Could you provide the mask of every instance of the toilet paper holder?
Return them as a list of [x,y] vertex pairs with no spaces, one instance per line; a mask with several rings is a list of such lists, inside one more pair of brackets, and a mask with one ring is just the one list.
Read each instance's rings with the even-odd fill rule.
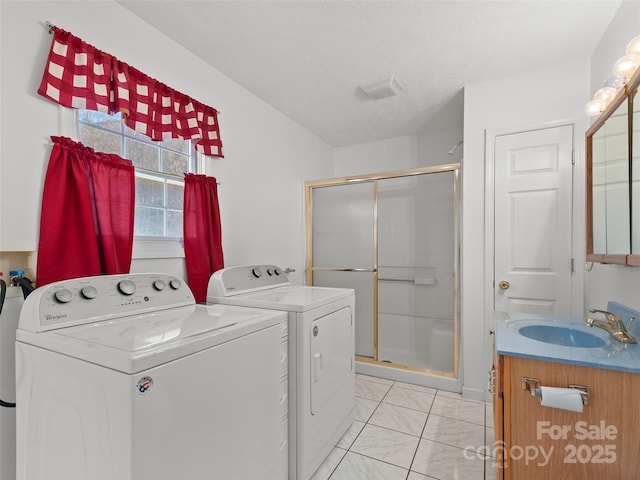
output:
[[[532,396],[541,396],[540,384],[540,380],[538,379],[526,377],[522,377],[521,382],[521,388],[524,390],[529,390]],[[590,398],[590,390],[588,386],[581,385],[575,384],[569,384],[567,388],[577,389],[581,395],[583,405],[588,405]]]

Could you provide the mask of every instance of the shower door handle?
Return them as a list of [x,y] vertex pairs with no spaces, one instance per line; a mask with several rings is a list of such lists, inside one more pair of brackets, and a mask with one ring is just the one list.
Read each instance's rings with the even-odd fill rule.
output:
[[505,290],[506,290],[510,288],[510,284],[508,281],[502,280],[504,281],[500,281],[498,285],[500,289]]

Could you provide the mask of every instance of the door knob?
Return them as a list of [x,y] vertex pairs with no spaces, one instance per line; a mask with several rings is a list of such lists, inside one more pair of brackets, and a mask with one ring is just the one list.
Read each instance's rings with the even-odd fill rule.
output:
[[505,280],[501,281],[500,281],[498,285],[500,289],[505,290],[509,289],[510,285],[511,284],[507,281],[503,281]]

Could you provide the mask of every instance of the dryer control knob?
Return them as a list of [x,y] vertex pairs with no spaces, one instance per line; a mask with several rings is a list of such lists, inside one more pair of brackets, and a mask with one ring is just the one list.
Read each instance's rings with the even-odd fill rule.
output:
[[96,297],[98,293],[97,289],[95,287],[91,286],[86,286],[81,289],[81,294],[83,298],[88,299],[92,299]]
[[252,273],[255,278],[260,278],[262,275],[262,271],[257,267],[256,267],[252,269]]
[[180,289],[182,284],[181,284],[180,280],[176,279],[172,279],[169,284],[172,289],[176,290]]
[[62,303],[67,303],[71,301],[72,299],[72,292],[66,289],[61,289],[63,290],[56,291],[54,295],[55,299],[59,302]]
[[275,275],[280,275],[282,272],[282,270],[278,267],[277,266],[274,270]]
[[153,286],[155,290],[160,291],[164,290],[166,286],[165,282],[161,280],[156,280],[153,282]]
[[122,294],[126,295],[130,295],[134,294],[136,290],[136,286],[135,283],[129,280],[123,280],[118,283],[118,289]]

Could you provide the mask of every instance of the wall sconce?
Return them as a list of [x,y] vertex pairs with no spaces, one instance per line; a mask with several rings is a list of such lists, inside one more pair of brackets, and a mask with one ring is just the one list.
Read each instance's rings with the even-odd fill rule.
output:
[[585,110],[588,116],[595,116],[600,114],[616,96],[618,91],[622,89],[640,66],[640,35],[631,40],[626,47],[624,56],[619,58],[613,65],[612,76],[605,83],[604,87],[595,92],[593,99],[586,104]]

